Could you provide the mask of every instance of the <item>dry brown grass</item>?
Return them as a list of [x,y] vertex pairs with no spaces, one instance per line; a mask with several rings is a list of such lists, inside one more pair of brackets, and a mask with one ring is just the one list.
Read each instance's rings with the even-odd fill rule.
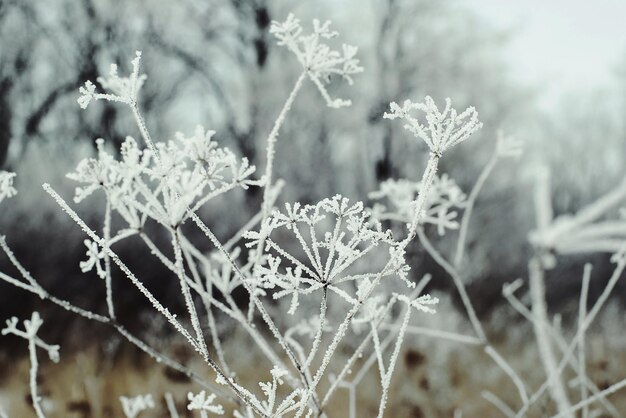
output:
[[[174,395],[181,417],[191,417],[185,406],[187,391],[198,391],[199,387],[185,377],[157,363],[131,347],[123,345],[112,355],[103,355],[103,350],[93,345],[72,353],[61,352],[61,363],[43,362],[39,375],[40,386],[50,418],[123,417],[118,397],[151,393],[159,405],[154,411],[143,413],[141,417],[168,417],[163,395],[169,391]],[[456,408],[463,410],[463,417],[500,417],[500,413],[480,396],[485,389],[496,394],[515,409],[520,406],[518,393],[510,381],[479,347],[470,347],[417,337],[404,352],[395,372],[386,416],[396,418],[437,418],[452,417]],[[589,335],[588,363],[589,375],[600,388],[605,388],[626,376],[626,351],[612,345],[604,333]],[[0,400],[6,407],[10,417],[25,418],[35,416],[30,404],[28,384],[28,358],[10,361],[3,360],[3,379],[0,383]],[[540,384],[543,374],[534,346],[531,333],[522,330],[516,336],[493,339],[502,341],[496,347],[523,379],[535,388]],[[255,382],[268,379],[269,366],[251,347],[243,336],[235,333],[227,343],[226,350],[236,369],[241,383],[251,388],[257,387]],[[372,368],[357,392],[358,417],[376,416],[380,386],[376,368]],[[182,342],[170,342],[175,357],[211,380],[211,374]],[[340,391],[330,406],[332,417],[348,417],[347,391]],[[544,398],[530,412],[528,417],[549,417],[554,411]],[[618,410],[626,412],[626,393],[618,393],[610,398]],[[576,389],[572,389],[572,399],[576,399]],[[233,405],[224,404],[228,411]],[[342,361],[340,354],[337,363]]]

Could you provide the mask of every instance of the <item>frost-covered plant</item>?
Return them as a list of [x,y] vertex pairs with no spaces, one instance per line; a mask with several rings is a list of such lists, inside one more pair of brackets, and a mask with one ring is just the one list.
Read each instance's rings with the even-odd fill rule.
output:
[[[312,204],[286,203],[283,211],[274,208],[283,183],[274,179],[274,160],[278,134],[306,78],[312,81],[330,108],[349,106],[348,100],[330,98],[326,84],[336,75],[352,83],[352,76],[362,71],[354,47],[344,45],[339,52],[326,43],[338,34],[330,29],[330,22],[313,21],[313,31],[308,35],[292,14],[283,22],[272,22],[270,32],[295,56],[303,69],[267,137],[265,169],[261,178],[254,177],[256,168],[214,140],[216,133],[198,126],[190,137],[180,133],[166,141],[154,141],[140,111],[141,89],[147,77],[140,73],[141,53],[135,54],[129,76],[122,76],[113,65],[108,78],[98,78],[101,91],[90,81],[80,88],[79,106],[86,109],[92,101],[104,100],[127,105],[140,132],[140,141],[128,135],[117,153],[102,139],[96,139],[96,155],[82,160],[68,177],[78,183],[73,200],[77,205],[95,193],[103,194],[105,205],[101,232],[92,229],[49,184],[43,187],[86,234],[86,258],[77,266],[85,273],[93,272],[104,280],[107,314],[93,313],[50,295],[19,262],[1,235],[0,246],[21,275],[20,280],[0,271],[0,279],[91,320],[113,327],[124,338],[157,360],[192,378],[203,390],[188,394],[187,409],[205,416],[233,411],[234,417],[331,417],[330,402],[340,390],[348,390],[351,416],[356,416],[355,390],[371,368],[377,367],[381,385],[378,418],[384,416],[394,371],[407,335],[416,334],[479,346],[514,383],[521,401],[520,416],[548,389],[564,417],[588,404],[571,406],[564,397],[559,377],[600,307],[582,313],[576,343],[566,348],[564,361],[557,363],[549,341],[551,328],[542,299],[543,263],[551,251],[563,252],[562,241],[565,232],[606,242],[609,225],[591,225],[604,210],[623,197],[623,189],[559,226],[550,213],[539,215],[538,232],[530,238],[541,253],[531,264],[532,313],[515,298],[516,285],[505,289],[505,297],[535,324],[537,339],[548,373],[544,388],[529,396],[527,385],[490,343],[464,285],[463,256],[469,221],[478,194],[499,158],[519,156],[518,142],[500,134],[492,157],[467,196],[447,174],[437,175],[440,160],[448,150],[466,140],[482,126],[473,106],[459,113],[448,98],[442,111],[429,96],[419,103],[408,100],[401,106],[392,101],[385,119],[403,119],[407,131],[427,144],[430,153],[421,179],[395,179],[386,181],[370,197],[387,203],[370,208],[339,195]],[[201,357],[213,374],[210,379],[161,353],[117,323],[112,278],[116,266]],[[405,252],[415,238],[454,281],[475,336],[410,326],[413,314],[434,314],[438,299],[422,293],[431,276],[418,280],[411,276]],[[132,236],[138,237],[178,283],[187,313],[179,318],[161,303],[117,255],[116,245]],[[259,212],[223,243],[202,219],[200,209],[231,190],[261,187],[264,195]],[[223,348],[221,320],[240,328],[264,362],[258,367],[268,378],[257,385],[244,385],[233,354]],[[4,331],[28,338],[35,371],[30,373],[35,409],[43,417],[36,393],[34,347],[46,348],[52,359],[55,349],[35,337],[40,323],[34,314],[25,331],[17,330],[17,320],[10,320]],[[451,262],[437,250],[424,231],[425,224],[433,224],[441,234],[459,229],[457,250]],[[127,418],[156,406],[150,395],[120,399]],[[144,226],[149,222],[158,225],[171,237],[170,248],[161,248],[145,233]],[[594,394],[581,396],[581,402],[604,401],[608,392],[594,391],[579,362],[585,355],[581,347],[576,371]],[[212,246],[207,253],[187,235],[187,222],[199,228]],[[0,201],[15,194],[12,173],[0,172]],[[617,266],[604,299],[626,266],[623,244],[612,258]],[[383,228],[380,220],[400,221],[402,240]],[[336,371],[337,352],[344,346],[352,350]],[[250,301],[246,311],[235,297],[235,292],[245,292]],[[172,417],[178,416],[171,393],[165,399]],[[484,397],[511,415],[494,394]],[[623,243],[621,235],[611,244]]]

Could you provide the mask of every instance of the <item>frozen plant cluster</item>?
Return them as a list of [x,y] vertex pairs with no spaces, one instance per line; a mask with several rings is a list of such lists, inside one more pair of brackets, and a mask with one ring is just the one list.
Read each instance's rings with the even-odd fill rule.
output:
[[[503,294],[514,308],[533,323],[537,344],[546,373],[546,383],[534,392],[490,343],[464,285],[464,255],[470,218],[479,193],[499,159],[520,156],[519,142],[500,134],[493,155],[467,195],[446,173],[438,174],[439,162],[450,149],[469,139],[482,125],[473,106],[458,112],[447,98],[442,111],[429,96],[422,102],[405,101],[401,107],[393,101],[383,118],[404,120],[406,130],[431,150],[421,179],[390,179],[368,196],[376,202],[373,207],[336,195],[306,206],[298,202],[277,203],[284,181],[274,179],[273,165],[279,132],[307,79],[331,108],[349,107],[351,101],[331,98],[327,85],[334,75],[352,84],[352,76],[361,72],[356,47],[343,45],[340,52],[328,43],[338,35],[327,22],[313,21],[313,31],[308,33],[291,13],[284,22],[272,22],[270,32],[301,64],[302,70],[266,139],[265,172],[258,176],[255,167],[215,141],[216,132],[198,126],[190,136],[180,133],[166,141],[154,141],[140,111],[141,89],[148,78],[140,73],[141,53],[137,52],[126,77],[113,65],[107,78],[98,78],[99,87],[89,80],[79,91],[78,105],[84,109],[101,99],[127,107],[136,122],[139,140],[128,136],[116,153],[104,139],[96,139],[96,155],[82,160],[67,177],[77,184],[73,200],[76,205],[98,193],[105,199],[101,230],[95,230],[83,220],[69,202],[47,183],[42,187],[85,233],[86,258],[78,266],[83,273],[101,278],[106,313],[91,312],[50,294],[21,264],[2,236],[0,246],[21,277],[0,272],[0,279],[85,318],[113,328],[121,336],[159,362],[190,377],[201,390],[187,395],[187,409],[204,417],[230,414],[238,418],[323,417],[340,416],[332,408],[334,399],[342,395],[348,398],[350,418],[359,416],[356,400],[357,389],[370,369],[377,368],[381,387],[377,417],[383,417],[389,401],[391,383],[406,339],[416,335],[480,347],[515,385],[521,400],[517,412],[491,392],[482,395],[507,417],[521,417],[548,392],[559,416],[572,417],[580,409],[586,418],[599,410],[616,411],[607,396],[626,385],[626,380],[600,391],[585,374],[585,333],[626,267],[624,221],[605,221],[600,219],[626,196],[624,185],[576,215],[553,219],[546,182],[537,185],[538,228],[529,236],[537,254],[529,263],[531,307],[527,307],[514,293],[522,286],[520,280],[504,287]],[[545,305],[544,274],[562,253],[598,251],[612,251],[616,269],[600,299],[589,313],[584,309],[591,268],[585,268],[578,333],[570,344],[554,329]],[[168,352],[160,352],[127,329],[116,317],[116,295],[112,286],[113,276],[128,279],[197,353],[212,377],[206,380],[207,370],[194,370],[174,360]],[[414,315],[436,315],[438,299],[423,292],[432,276],[414,277],[406,257],[409,245],[420,245],[445,270],[458,291],[474,335],[411,326]],[[171,313],[130,269],[115,251],[119,244],[132,237],[147,247],[156,261],[164,264],[177,284],[187,312],[184,318]],[[220,240],[202,219],[199,211],[220,196],[251,187],[263,189],[263,199],[258,212],[228,240]],[[36,312],[20,330],[17,318],[10,319],[1,334],[13,334],[28,341],[31,365],[30,384],[33,406],[39,418],[46,417],[37,388],[37,348],[45,350],[52,361],[59,361],[59,347],[45,343],[36,335],[43,322]],[[263,362],[258,363],[266,378],[254,385],[244,383],[235,358],[224,347],[222,321],[240,329]],[[157,407],[151,394],[119,398],[125,417],[137,417]],[[458,232],[456,251],[450,261],[427,236],[433,226],[440,235]],[[574,405],[562,378],[566,366],[578,373],[579,402]],[[16,194],[13,173],[0,172],[0,202]],[[203,252],[184,226],[191,224],[201,231],[212,250]],[[159,227],[170,239],[168,247],[160,247],[146,231],[148,225]],[[171,418],[179,417],[172,393],[164,395]],[[244,293],[249,301],[246,308],[236,300],[235,292]],[[337,354],[349,347],[347,359]],[[564,354],[559,362],[555,347]]]

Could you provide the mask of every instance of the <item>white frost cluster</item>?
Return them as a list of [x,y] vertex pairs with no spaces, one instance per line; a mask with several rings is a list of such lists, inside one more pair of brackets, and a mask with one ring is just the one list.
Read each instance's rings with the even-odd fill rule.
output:
[[81,261],[79,265],[82,272],[85,273],[91,271],[95,266],[97,275],[102,279],[104,279],[106,275],[105,269],[102,264],[102,261],[105,257],[104,251],[100,250],[98,244],[91,240],[87,239],[83,241],[87,249],[86,253],[87,257],[87,260]]
[[153,398],[151,394],[147,394],[145,395],[141,395],[130,398],[129,397],[121,396],[119,399],[122,405],[122,408],[126,418],[136,418],[140,413],[149,409],[155,409],[155,404]]
[[263,411],[267,416],[276,417],[282,417],[291,412],[297,407],[296,398],[302,394],[298,389],[293,391],[279,403],[277,398],[279,386],[284,384],[283,378],[287,376],[288,372],[280,367],[274,366],[271,371],[272,381],[270,382],[258,382],[261,389],[266,396],[266,400],[261,401]]
[[139,68],[141,57],[141,52],[136,50],[136,56],[131,62],[132,69],[131,74],[127,77],[120,77],[118,73],[118,69],[116,64],[111,64],[110,69],[109,77],[99,77],[97,81],[106,90],[110,93],[96,93],[96,87],[91,81],[87,81],[84,86],[79,89],[80,96],[77,101],[82,109],[86,109],[92,100],[108,100],[131,104],[136,102],[138,93],[144,82],[147,77],[145,74],[139,74]]
[[278,39],[278,45],[287,47],[297,58],[306,73],[316,85],[327,102],[328,106],[336,108],[351,105],[350,100],[331,99],[322,82],[329,82],[332,75],[337,75],[343,78],[351,85],[353,82],[352,75],[362,72],[363,68],[359,66],[359,61],[355,58],[358,48],[343,43],[341,52],[334,50],[324,42],[337,36],[337,32],[330,29],[330,21],[321,22],[317,19],[313,20],[313,32],[307,35],[303,35],[303,30],[299,20],[293,14],[289,14],[284,22],[273,21],[269,32]]
[[202,411],[204,415],[208,412],[219,415],[224,415],[224,410],[221,405],[213,404],[216,398],[216,394],[211,394],[207,396],[206,391],[202,390],[198,394],[194,394],[191,392],[188,393],[188,402],[187,409],[191,411],[195,410]]
[[[469,107],[459,115],[452,105],[451,100],[447,98],[444,110],[440,111],[431,97],[427,96],[423,103],[415,103],[408,99],[401,106],[394,102],[390,104],[390,113],[385,113],[383,117],[392,120],[398,118],[406,121],[404,127],[416,137],[422,139],[427,145],[432,153],[440,156],[447,150],[464,141],[483,126],[478,120],[478,114],[474,107]],[[419,118],[410,114],[415,110],[423,112],[426,123],[421,123]]]
[[119,161],[108,153],[102,140],[97,140],[98,158],[87,158],[80,161],[75,171],[66,176],[82,184],[76,188],[75,201],[80,202],[98,189],[103,189],[110,200],[114,210],[134,229],[140,228],[147,217],[167,225],[176,225],[188,218],[187,208],[191,206],[191,211],[195,212],[208,201],[220,194],[237,187],[245,189],[261,182],[250,178],[255,171],[246,158],[239,159],[227,148],[220,148],[213,139],[214,131],[207,131],[199,125],[191,137],[178,133],[173,140],[156,144],[158,158],[154,158],[150,149],[140,148],[134,138],[128,136],[121,147]]
[[14,188],[13,183],[15,177],[15,173],[4,171],[0,171],[0,204],[4,199],[12,197],[17,194],[17,190]]
[[[258,287],[266,290],[274,289],[273,298],[277,299],[291,295],[290,314],[296,313],[300,295],[307,295],[331,285],[350,281],[360,281],[376,274],[355,272],[352,267],[381,243],[390,246],[390,255],[395,244],[391,232],[383,229],[378,221],[371,219],[362,202],[350,203],[348,199],[340,195],[331,198],[325,199],[315,205],[286,204],[284,212],[274,211],[258,231],[248,231],[243,236],[248,240],[246,247],[254,247],[263,239],[265,256],[255,275]],[[300,245],[306,257],[303,261],[297,258],[271,238],[276,230],[287,230]],[[407,267],[402,254],[397,254],[393,257],[401,261],[397,268],[397,273],[406,280]],[[332,285],[330,289],[351,303],[356,303],[356,298]]]

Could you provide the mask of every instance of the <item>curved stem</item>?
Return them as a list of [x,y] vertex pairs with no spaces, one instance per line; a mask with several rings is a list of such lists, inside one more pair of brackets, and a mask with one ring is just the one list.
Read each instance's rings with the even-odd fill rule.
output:
[[454,266],[458,269],[460,266],[463,258],[469,223],[478,196],[483,186],[493,170],[497,161],[497,151],[495,151],[493,155],[485,166],[481,172],[468,197],[460,227],[454,261]]
[[430,242],[421,228],[418,228],[417,232],[420,242],[424,248],[435,261],[451,276],[463,303],[473,328],[479,339],[484,343],[486,343],[487,339],[483,328],[478,318],[474,308],[471,302],[462,279],[456,270],[434,247]]

